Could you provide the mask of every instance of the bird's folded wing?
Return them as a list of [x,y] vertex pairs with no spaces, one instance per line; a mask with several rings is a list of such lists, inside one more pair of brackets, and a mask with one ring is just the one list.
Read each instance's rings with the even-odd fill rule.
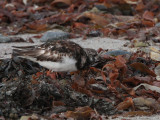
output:
[[55,62],[58,61],[62,61],[62,58],[65,56],[71,56],[71,54],[64,51],[62,52],[61,50],[61,52],[56,50],[46,49],[38,47],[33,46],[29,46],[19,47],[14,46],[13,52],[13,56],[17,56],[25,58],[33,58],[39,61],[51,61]]

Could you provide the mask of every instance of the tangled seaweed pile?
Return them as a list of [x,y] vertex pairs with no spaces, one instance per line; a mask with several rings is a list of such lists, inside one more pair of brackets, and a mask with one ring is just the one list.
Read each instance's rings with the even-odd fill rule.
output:
[[37,118],[53,119],[57,118],[62,119],[68,118],[83,119],[102,119],[112,115],[116,116],[121,115],[125,116],[146,115],[150,115],[159,112],[160,107],[159,104],[160,91],[159,86],[159,81],[156,80],[157,73],[152,70],[158,71],[158,62],[151,60],[145,53],[139,52],[132,54],[128,54],[126,51],[124,55],[117,55],[112,52],[105,52],[102,54],[103,60],[99,64],[94,67],[84,70],[78,73],[61,75],[56,79],[50,74],[46,74],[46,70],[37,64],[27,60],[15,58],[5,60],[1,60],[0,65],[0,109],[1,115],[5,118],[18,119],[16,118],[27,116],[32,118],[35,113]]

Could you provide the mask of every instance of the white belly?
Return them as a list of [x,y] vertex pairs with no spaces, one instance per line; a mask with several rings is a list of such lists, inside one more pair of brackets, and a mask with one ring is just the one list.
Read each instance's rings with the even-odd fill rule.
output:
[[58,62],[46,61],[34,61],[40,64],[42,66],[53,71],[58,72],[68,72],[77,71],[76,63],[77,61],[75,59],[71,58],[70,59],[67,55],[65,58],[64,56],[62,62]]

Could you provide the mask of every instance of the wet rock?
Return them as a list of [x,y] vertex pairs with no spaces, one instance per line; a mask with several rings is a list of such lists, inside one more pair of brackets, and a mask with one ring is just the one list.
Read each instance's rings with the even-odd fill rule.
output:
[[30,119],[30,116],[21,116],[20,120],[26,120]]
[[134,46],[137,47],[148,47],[150,45],[148,43],[142,42],[137,41],[137,42],[134,43]]
[[96,7],[96,8],[102,11],[108,11],[108,8],[102,4],[98,4],[94,6]]
[[158,37],[156,38],[152,38],[152,41],[155,43],[160,43],[160,38]]
[[66,32],[61,31],[57,32],[55,32],[49,31],[45,33],[40,40],[42,42],[48,42],[56,40],[63,40],[69,38],[70,34]]
[[160,27],[160,22],[159,22],[157,23],[156,23],[155,27]]
[[89,37],[96,37],[101,36],[101,32],[99,31],[91,31],[86,35]]
[[114,51],[109,51],[103,54],[113,56],[124,55],[128,55],[126,54],[131,55],[131,53],[126,51],[120,50],[112,50]]
[[160,81],[160,64],[159,64],[155,67],[154,71],[157,76],[156,77],[157,80]]
[[137,97],[138,98],[134,98],[133,100],[135,107],[141,110],[149,109],[160,110],[160,106],[158,102],[154,99],[153,98],[149,98]]
[[24,42],[26,41],[22,38],[18,37],[11,37],[3,36],[1,33],[0,36],[0,43],[4,43],[15,42]]
[[32,114],[30,118],[34,120],[38,120],[39,119],[38,115],[34,114]]
[[150,50],[150,55],[151,59],[158,61],[160,61],[160,48],[157,46],[154,46],[150,47],[151,52]]
[[0,43],[4,43],[11,42],[11,38],[9,37],[3,36],[1,33],[0,35]]

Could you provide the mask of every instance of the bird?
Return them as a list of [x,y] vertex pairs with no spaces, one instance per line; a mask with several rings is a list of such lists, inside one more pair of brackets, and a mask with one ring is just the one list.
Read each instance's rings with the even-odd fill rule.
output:
[[46,68],[52,71],[53,72],[73,72],[84,69],[92,65],[94,62],[97,55],[97,54],[96,50],[88,48],[83,48],[78,44],[74,42],[66,40],[56,40],[58,41],[47,42],[40,45],[26,46],[13,46],[13,51],[12,56],[17,57],[23,58],[37,63],[45,68]]

